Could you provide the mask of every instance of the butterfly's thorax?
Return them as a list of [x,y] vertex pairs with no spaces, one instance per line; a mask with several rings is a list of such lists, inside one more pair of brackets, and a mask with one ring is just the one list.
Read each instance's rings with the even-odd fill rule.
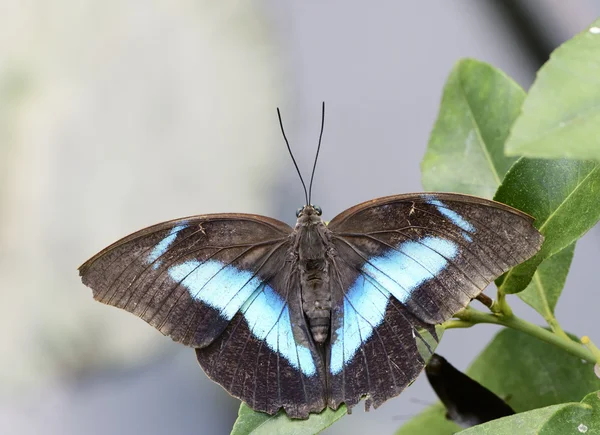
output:
[[329,335],[331,308],[331,292],[329,278],[329,252],[331,245],[329,231],[320,217],[310,208],[306,207],[307,211],[300,215],[296,226],[294,247],[300,276],[301,294],[303,311],[308,320],[313,339],[318,343],[324,343]]

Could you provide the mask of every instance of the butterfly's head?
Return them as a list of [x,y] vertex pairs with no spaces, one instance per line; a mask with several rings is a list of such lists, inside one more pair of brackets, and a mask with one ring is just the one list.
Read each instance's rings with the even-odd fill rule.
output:
[[313,215],[318,217],[322,215],[322,211],[320,207],[319,206],[310,204],[311,205],[306,205],[300,208],[296,211],[296,215],[298,219],[299,218],[304,216],[308,217],[309,216],[313,216]]

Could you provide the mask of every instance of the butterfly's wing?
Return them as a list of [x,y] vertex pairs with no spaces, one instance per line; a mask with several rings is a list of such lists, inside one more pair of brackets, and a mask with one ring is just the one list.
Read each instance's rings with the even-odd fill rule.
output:
[[[310,412],[321,412],[326,406],[325,382],[326,376],[323,363],[315,363],[324,360],[316,349],[302,310],[299,276],[292,262],[281,265],[281,272],[265,283],[261,291],[246,303],[221,335],[210,346],[196,350],[198,360],[208,376],[225,387],[232,395],[242,398],[252,409],[273,414],[282,406],[290,418],[307,418]],[[276,288],[282,291],[273,292]]]
[[431,354],[426,338],[438,339],[432,326],[441,323],[463,308],[493,280],[504,272],[534,255],[540,247],[544,237],[532,226],[533,218],[508,206],[479,198],[456,194],[410,194],[381,198],[355,206],[338,215],[329,224],[337,254],[332,271],[334,310],[332,314],[332,333],[330,354],[328,360],[329,383],[331,390],[329,405],[335,408],[341,403],[356,404],[362,396],[368,396],[367,405],[377,406],[387,399],[396,395],[415,379]]
[[[284,406],[291,417],[306,417],[310,411],[321,411],[325,405],[325,394],[321,382],[324,378],[323,363],[308,332],[299,303],[299,287],[287,257],[292,229],[286,224],[266,217],[237,214],[199,216],[159,224],[137,232],[111,245],[80,267],[83,282],[93,290],[94,299],[121,308],[137,315],[166,335],[183,344],[208,350],[198,352],[199,360],[211,378],[215,379],[228,391],[261,411],[272,413]],[[311,390],[309,394],[290,397],[289,389],[300,384]],[[264,394],[279,390],[288,392],[264,398]],[[264,381],[269,383],[267,390],[262,389]]]
[[356,405],[363,397],[367,395],[366,410],[374,403],[376,407],[388,399],[397,395],[418,376],[438,340],[434,326],[426,323],[416,317],[375,280],[358,272],[352,261],[357,261],[346,247],[340,245],[331,272],[333,310],[329,353],[327,359],[328,383],[329,387],[328,406],[335,409],[343,402],[349,407]]

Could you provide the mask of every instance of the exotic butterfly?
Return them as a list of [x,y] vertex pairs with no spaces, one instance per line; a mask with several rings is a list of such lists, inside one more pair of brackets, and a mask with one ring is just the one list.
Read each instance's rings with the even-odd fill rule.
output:
[[[158,224],[129,235],[94,256],[79,268],[83,283],[92,288],[95,300],[128,310],[176,341],[195,348],[199,363],[209,377],[257,411],[273,414],[282,408],[291,418],[304,418],[327,407],[337,409],[343,402],[350,408],[366,396],[366,409],[397,395],[416,378],[433,352],[431,344],[439,339],[434,328],[468,304],[496,277],[537,253],[544,238],[532,225],[533,218],[508,206],[478,197],[448,193],[422,193],[395,195],[364,202],[341,213],[326,224],[321,218],[321,209],[309,202],[316,161],[315,157],[309,191],[304,187],[307,204],[298,210],[295,228],[269,217],[246,214],[214,214],[194,216]],[[323,131],[322,121],[317,158]]]

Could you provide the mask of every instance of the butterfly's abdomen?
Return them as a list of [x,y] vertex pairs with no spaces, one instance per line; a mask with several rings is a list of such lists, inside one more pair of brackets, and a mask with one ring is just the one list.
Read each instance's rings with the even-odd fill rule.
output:
[[317,217],[318,221],[300,225],[299,233],[298,254],[301,288],[302,306],[310,328],[312,336],[315,342],[321,344],[325,342],[329,335],[332,304],[329,273],[329,265],[327,255],[328,237],[325,225]]
[[320,259],[312,259],[301,262],[302,292],[302,298],[303,310],[308,320],[313,339],[318,343],[324,343],[329,335],[331,306],[331,294],[329,284],[329,277],[327,272],[328,266],[324,257]]

